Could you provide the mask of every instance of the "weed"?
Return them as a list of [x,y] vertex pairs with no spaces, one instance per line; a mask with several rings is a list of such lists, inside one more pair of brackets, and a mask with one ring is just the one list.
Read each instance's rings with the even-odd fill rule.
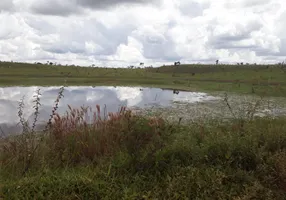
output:
[[23,128],[23,133],[18,136],[9,137],[0,140],[0,198],[9,199],[238,199],[285,199],[286,187],[286,128],[285,117],[273,118],[256,118],[255,114],[262,100],[246,106],[246,112],[240,115],[234,111],[226,95],[225,101],[226,105],[233,116],[234,120],[221,121],[217,119],[208,121],[195,121],[186,125],[179,122],[171,123],[158,116],[145,116],[134,113],[125,107],[121,107],[116,113],[107,113],[106,106],[95,105],[95,108],[88,107],[72,108],[69,104],[67,112],[63,115],[57,113],[59,102],[63,95],[64,88],[61,87],[50,117],[43,131],[35,130],[40,104],[40,89],[34,97],[34,118],[31,130],[23,117],[24,98],[20,101],[18,115]]
[[59,102],[62,97],[64,97],[63,94],[64,90],[64,86],[60,88],[58,95],[55,101],[55,104],[52,110],[52,114],[51,114],[47,124],[44,130],[44,132],[47,132],[50,127],[51,126],[53,117],[56,115],[56,110],[57,112]]
[[34,95],[35,100],[33,101],[35,104],[33,108],[35,109],[34,116],[35,116],[33,121],[32,130],[32,134],[34,134],[34,130],[36,126],[36,123],[38,118],[39,112],[39,108],[41,104],[40,103],[40,94],[41,96],[40,91],[40,90],[39,88],[36,92],[36,95]]

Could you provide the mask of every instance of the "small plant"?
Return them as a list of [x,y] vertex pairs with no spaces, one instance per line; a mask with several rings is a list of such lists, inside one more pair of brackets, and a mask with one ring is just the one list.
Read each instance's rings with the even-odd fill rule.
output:
[[36,92],[36,95],[34,95],[34,99],[35,98],[33,102],[34,103],[36,104],[32,107],[35,109],[34,116],[34,118],[32,128],[32,134],[36,133],[35,132],[35,129],[39,113],[39,107],[41,106],[40,102],[40,98],[41,94],[40,95],[40,90],[39,88]]
[[18,115],[20,122],[18,122],[22,125],[23,131],[23,133],[27,133],[29,129],[28,126],[28,122],[24,119],[23,114],[23,110],[25,105],[24,102],[25,96],[23,96],[20,101],[19,104],[18,111]]
[[263,99],[262,95],[259,100],[258,100],[253,104],[254,103],[249,103],[246,108],[246,110],[241,110],[240,113],[236,114],[233,109],[228,99],[228,96],[225,92],[225,96],[224,101],[234,120],[238,123],[233,125],[233,130],[238,132],[240,135],[244,135],[244,127],[245,123],[249,122],[254,120],[254,117],[257,111],[263,100]]
[[51,126],[53,117],[56,115],[56,112],[58,108],[59,103],[61,98],[64,97],[63,94],[64,90],[64,86],[60,88],[58,95],[55,101],[55,104],[52,110],[52,114],[51,114],[49,119],[47,125],[45,126],[44,133],[47,132],[50,127]]
[[[41,93],[39,88],[35,93],[33,102],[34,104],[33,108],[35,109],[33,122],[31,129],[27,120],[23,117],[25,104],[24,103],[25,96],[22,97],[19,103],[18,112],[18,116],[23,130],[21,134],[12,138],[8,138],[8,142],[3,145],[3,155],[2,159],[4,160],[3,163],[9,162],[13,162],[16,166],[12,166],[16,168],[22,167],[22,175],[26,174],[30,168],[35,158],[35,156],[40,145],[44,138],[44,135],[37,134],[35,130],[36,125],[38,118],[39,113],[39,109],[41,105],[40,100]],[[60,90],[56,100],[56,104],[52,111],[53,115],[54,115],[58,107],[59,100],[62,96],[63,90],[63,86]],[[48,132],[47,131],[52,119],[50,118],[45,128],[44,132]]]

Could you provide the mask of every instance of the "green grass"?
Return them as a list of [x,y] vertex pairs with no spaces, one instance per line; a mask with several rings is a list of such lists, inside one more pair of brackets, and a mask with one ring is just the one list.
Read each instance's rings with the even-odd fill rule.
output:
[[27,86],[34,85],[44,86],[55,85],[87,85],[98,86],[103,85],[110,86],[114,85],[121,86],[142,86],[180,89],[192,91],[218,91],[235,92],[245,94],[254,94],[268,96],[286,96],[286,76],[285,71],[279,66],[256,65],[242,66],[214,65],[192,65],[170,66],[163,66],[159,68],[131,69],[117,68],[98,68],[86,67],[64,66],[56,66],[33,64],[0,62],[0,86],[14,86],[23,85]]
[[[253,199],[285,199],[286,190],[285,186],[286,172],[286,150],[285,119],[267,120],[259,119],[246,123],[244,129],[245,135],[241,136],[237,130],[230,128],[237,123],[233,122],[226,124],[206,124],[199,126],[194,124],[189,127],[173,127],[174,134],[167,136],[169,132],[164,132],[166,137],[158,140],[153,140],[148,144],[162,143],[162,147],[152,148],[143,147],[139,149],[134,145],[129,152],[125,145],[130,141],[123,139],[123,144],[117,151],[102,157],[97,162],[87,159],[86,154],[81,155],[81,162],[73,157],[68,160],[62,161],[57,157],[60,153],[53,149],[46,148],[45,152],[36,156],[36,160],[27,174],[23,175],[19,174],[22,166],[11,165],[11,160],[1,168],[1,194],[4,199]],[[136,134],[142,133],[142,128],[139,124],[131,128],[137,130]],[[137,146],[146,140],[142,138],[137,140]],[[68,154],[73,155],[65,145]],[[109,146],[110,150],[114,148]]]
[[[83,118],[88,108],[74,109],[70,107],[66,115],[60,116],[56,114],[57,104],[53,107],[52,123],[47,123],[47,128],[40,134],[26,128],[22,135],[5,138],[0,140],[0,199],[118,199],[270,199],[284,200],[286,195],[286,118],[256,118],[251,115],[246,119],[238,118],[225,122],[219,119],[207,121],[199,121],[191,122],[187,125],[173,124],[159,117],[146,117],[134,114],[123,107],[118,113],[108,113],[109,120],[98,114],[105,112],[96,105],[92,124],[86,124]],[[22,116],[23,105],[20,103],[18,116],[23,127],[27,128],[25,121]],[[34,122],[37,123],[37,112],[41,102],[36,94],[35,112],[36,116]],[[57,102],[59,102],[63,90],[60,91]]]

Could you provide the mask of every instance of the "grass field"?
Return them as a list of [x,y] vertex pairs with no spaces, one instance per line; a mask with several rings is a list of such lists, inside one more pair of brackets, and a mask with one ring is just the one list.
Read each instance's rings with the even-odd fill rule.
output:
[[[57,105],[63,96],[61,89],[52,111],[52,115],[43,132],[35,132],[32,127],[28,129],[23,116],[23,107],[20,101],[18,114],[23,130],[23,134],[0,139],[0,199],[40,199],[126,199],[130,200],[165,199],[215,199],[248,200],[252,199],[271,200],[286,200],[286,117],[254,117],[256,105],[251,106],[246,118],[235,117],[231,120],[225,121],[219,118],[206,120],[206,118],[186,123],[170,122],[156,115],[148,116],[133,113],[124,107],[117,113],[109,113],[109,119],[101,118],[102,108],[96,104],[92,124],[87,124],[83,119],[87,110],[70,108],[64,116],[57,115]],[[278,67],[254,66],[204,66],[198,65],[141,69],[119,69],[85,68],[9,63],[0,64],[0,81],[2,86],[15,85],[140,85],[203,91],[223,91],[272,96],[285,96],[285,72]],[[35,97],[34,114],[36,123],[41,100],[38,93]],[[226,97],[226,109],[232,110]]]
[[0,62],[0,86],[25,85],[25,86],[34,85],[39,85],[43,86],[54,85],[90,85],[94,86],[98,85],[137,86],[145,86],[166,88],[179,89],[194,91],[220,91],[235,92],[247,94],[254,94],[270,96],[286,96],[286,75],[285,71],[281,66],[275,65],[247,65],[243,66],[229,65],[192,65],[170,66],[163,66],[159,68],[132,69],[114,68],[98,68],[86,67],[64,66],[56,66],[35,64],[15,63]]

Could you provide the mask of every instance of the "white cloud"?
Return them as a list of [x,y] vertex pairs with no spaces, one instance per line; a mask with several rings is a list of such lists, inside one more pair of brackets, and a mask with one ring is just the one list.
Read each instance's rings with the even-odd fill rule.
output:
[[126,0],[99,1],[53,0],[2,0],[0,4],[0,60],[38,61],[45,62],[49,60],[64,64],[71,63],[83,65],[126,66],[142,62],[148,65],[158,65],[170,63],[179,60],[183,62],[213,62],[217,58],[222,62],[278,62],[286,58],[286,25],[285,21],[286,11],[286,2],[282,0],[218,0],[214,1],[208,0],[165,0],[134,1]]
[[37,14],[50,15],[56,15],[65,16],[73,14],[77,14],[82,12],[82,9],[78,7],[77,6],[74,1],[60,0],[62,1],[56,0],[34,0],[30,5],[30,10],[35,13]]
[[14,9],[14,4],[12,0],[1,0],[0,3],[0,12],[7,11],[13,11]]
[[128,41],[126,45],[124,44],[120,44],[117,49],[115,59],[118,60],[123,60],[123,59],[130,63],[138,63],[145,59],[144,58],[142,54],[143,45],[135,39],[131,37],[128,37]]

